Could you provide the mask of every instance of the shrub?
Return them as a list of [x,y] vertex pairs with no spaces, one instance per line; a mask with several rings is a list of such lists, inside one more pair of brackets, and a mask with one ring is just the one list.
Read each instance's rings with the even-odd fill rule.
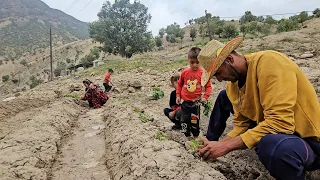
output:
[[224,38],[234,38],[238,36],[239,35],[239,31],[237,29],[234,25],[226,24],[228,25],[224,25],[222,35]]
[[163,43],[162,38],[159,36],[158,35],[155,39],[155,42],[157,47],[161,47]]
[[33,89],[34,88],[43,82],[44,81],[35,77],[36,76],[31,76],[30,79],[31,80],[30,89]]
[[190,36],[192,39],[193,42],[195,38],[196,38],[197,34],[197,29],[193,27],[192,27],[190,31]]
[[280,32],[285,32],[297,30],[299,27],[299,25],[297,21],[293,19],[284,19],[280,20],[280,21],[277,27],[277,31]]
[[5,82],[9,80],[9,75],[6,75],[2,76],[2,81]]
[[67,63],[71,63],[71,59],[67,58],[66,61]]
[[20,64],[24,65],[22,66],[27,66],[28,64],[25,59],[24,59],[20,61]]

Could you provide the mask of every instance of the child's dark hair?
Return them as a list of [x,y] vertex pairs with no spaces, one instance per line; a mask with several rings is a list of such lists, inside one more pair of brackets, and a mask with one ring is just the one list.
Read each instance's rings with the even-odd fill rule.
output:
[[108,72],[113,73],[114,71],[112,69],[108,69]]
[[170,80],[173,87],[175,81],[176,82],[179,80],[180,76],[179,74],[176,74],[170,77],[172,78]]
[[198,56],[201,50],[199,47],[193,47],[189,50],[188,54],[188,58],[191,59],[197,59]]
[[93,82],[87,79],[86,78],[83,82],[83,84],[85,84],[89,85]]

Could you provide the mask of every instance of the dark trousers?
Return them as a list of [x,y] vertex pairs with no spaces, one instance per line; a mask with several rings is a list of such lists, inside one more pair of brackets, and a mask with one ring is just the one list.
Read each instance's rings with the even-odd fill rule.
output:
[[230,113],[234,113],[232,105],[229,99],[228,98],[225,90],[222,90],[219,94],[214,105],[214,107],[210,116],[210,118],[207,132],[206,137],[209,141],[218,141],[220,137],[224,131],[226,127],[226,122],[230,115]]
[[[262,137],[256,149],[257,154],[259,159],[272,176],[278,180],[304,180],[305,174],[306,171],[310,171],[320,169],[320,161],[319,157],[320,149],[320,142],[313,140],[309,140],[303,139],[295,135],[279,134],[270,134]],[[312,146],[313,143],[316,146]],[[311,141],[311,143],[307,142]]]
[[107,83],[103,83],[103,84],[105,88],[105,92],[109,92],[111,90],[112,86],[111,86]]
[[173,119],[169,117],[169,113],[172,112],[173,112],[173,110],[169,108],[165,108],[164,111],[165,116],[167,116],[170,121],[174,123],[177,127],[181,127],[180,118],[181,120],[180,116],[181,118],[181,109],[177,110],[175,114],[175,117]]
[[[270,134],[262,137],[256,149],[259,159],[272,176],[279,180],[300,180],[304,179],[305,171],[310,171],[320,169],[320,142],[309,138],[301,139],[298,135],[276,134]],[[219,93],[210,117],[208,130],[206,136],[209,141],[218,141],[226,127],[226,122],[228,118],[233,111],[232,105],[228,98],[225,89]]]
[[181,124],[182,130],[186,137],[189,137],[191,134],[195,137],[199,136],[200,131],[199,122],[199,118],[200,106],[193,102],[188,102],[184,101],[182,104]]

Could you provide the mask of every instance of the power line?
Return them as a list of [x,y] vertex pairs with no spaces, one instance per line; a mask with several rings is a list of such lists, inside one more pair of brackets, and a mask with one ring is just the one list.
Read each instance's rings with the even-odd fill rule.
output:
[[53,65],[52,54],[52,30],[50,25],[50,71],[51,69],[50,81],[54,80],[53,79],[53,66],[52,63]]
[[[287,15],[298,14],[302,12],[314,12],[312,11],[303,11],[299,12],[289,13],[273,14],[259,15],[254,15],[257,16],[274,16]],[[234,16],[232,17],[219,17],[222,18],[228,19],[235,18],[240,18],[243,16]]]
[[75,14],[76,16],[78,14],[88,6],[93,0],[90,0],[84,7]]
[[75,5],[76,4],[81,0],[74,0],[72,4],[70,5],[69,6],[65,11],[67,12],[71,10]]

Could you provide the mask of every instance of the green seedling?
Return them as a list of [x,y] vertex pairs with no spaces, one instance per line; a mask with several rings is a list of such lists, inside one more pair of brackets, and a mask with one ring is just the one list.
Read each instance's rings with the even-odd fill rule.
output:
[[189,151],[193,154],[197,153],[199,148],[199,146],[203,143],[199,140],[201,139],[193,139],[195,140],[191,140],[189,143]]
[[149,121],[146,115],[147,114],[145,114],[142,112],[140,112],[139,115],[139,119],[144,123],[148,122]]
[[164,97],[164,92],[159,88],[152,88],[151,98],[154,100],[157,100],[163,97]]
[[65,94],[64,97],[68,97],[76,99],[80,99],[80,96],[77,94]]
[[213,106],[212,102],[208,100],[206,103],[202,104],[204,108],[203,113],[204,115],[208,117],[210,112],[212,111]]
[[160,131],[158,131],[155,136],[156,139],[160,141],[166,140],[167,138],[164,132]]

